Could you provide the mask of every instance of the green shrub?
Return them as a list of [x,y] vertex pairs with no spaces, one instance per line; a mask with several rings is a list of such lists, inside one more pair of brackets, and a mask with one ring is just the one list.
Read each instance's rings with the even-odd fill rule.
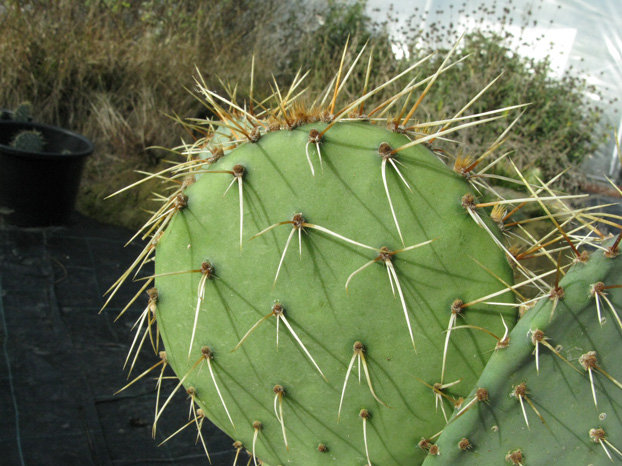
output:
[[[492,32],[477,31],[465,34],[459,56],[470,58],[440,76],[430,94],[427,108],[434,117],[450,117],[469,101],[471,97],[500,74],[501,76],[494,86],[474,104],[471,111],[480,112],[509,105],[510,101],[530,104],[507,143],[507,149],[514,151],[513,159],[520,169],[526,171],[538,169],[541,177],[549,179],[563,169],[570,167],[569,175],[562,179],[562,187],[575,192],[580,188],[583,180],[580,165],[604,139],[604,132],[599,128],[600,112],[597,107],[588,105],[586,91],[597,92],[583,80],[568,73],[560,79],[555,78],[550,66],[550,60],[538,61],[520,56],[510,49],[507,38]],[[503,130],[499,124],[492,124],[484,130],[465,131],[460,137],[465,154],[474,151],[483,143],[493,138]],[[431,72],[439,65],[441,57],[426,64],[426,72]]]

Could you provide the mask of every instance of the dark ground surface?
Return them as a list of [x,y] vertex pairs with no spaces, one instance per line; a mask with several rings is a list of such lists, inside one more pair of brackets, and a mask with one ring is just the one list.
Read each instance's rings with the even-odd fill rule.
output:
[[[130,328],[146,306],[147,294],[143,294],[120,320],[112,322],[141,285],[132,284],[121,289],[104,312],[98,314],[104,302],[103,294],[136,257],[142,248],[140,244],[123,247],[132,235],[130,231],[98,223],[76,214],[68,226],[41,228],[20,228],[0,225],[0,465],[153,465],[158,464],[209,465],[200,443],[195,445],[196,429],[193,424],[162,446],[157,445],[188,421],[189,401],[181,389],[159,421],[156,440],[151,434],[156,398],[155,379],[159,373],[158,369],[119,394],[113,394],[129,382],[122,367],[133,337]],[[214,466],[232,465],[235,454],[231,440],[205,420],[202,431]],[[137,376],[160,360],[143,348],[132,375]],[[167,396],[177,383],[170,379],[163,386],[162,397]]]

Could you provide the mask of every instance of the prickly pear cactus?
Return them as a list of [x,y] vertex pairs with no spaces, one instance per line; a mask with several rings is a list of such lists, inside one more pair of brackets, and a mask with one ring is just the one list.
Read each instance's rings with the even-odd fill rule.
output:
[[471,393],[447,425],[434,445],[438,456],[430,455],[424,465],[477,464],[482,465],[510,464],[537,465],[560,464],[603,465],[622,462],[622,344],[622,261],[617,242],[578,260],[553,289],[526,313],[509,335],[509,345],[492,356]]
[[[151,177],[168,178],[171,188],[141,232],[149,242],[133,265],[110,289],[111,297],[132,271],[155,257],[155,273],[140,289],[148,292],[148,305],[140,316],[128,360],[133,368],[137,353],[149,336],[162,372],[171,367],[180,381],[169,397],[159,396],[153,431],[169,428],[157,423],[174,395],[187,393],[198,430],[206,417],[231,437],[238,454],[246,449],[255,465],[411,465],[437,461],[446,464],[556,464],[557,456],[569,462],[576,443],[584,459],[595,464],[603,459],[600,446],[617,455],[611,435],[619,435],[620,401],[614,367],[620,351],[619,297],[614,297],[618,261],[593,254],[587,262],[559,272],[549,250],[577,250],[564,230],[572,225],[572,237],[596,245],[604,236],[593,224],[601,215],[570,210],[546,182],[528,183],[516,167],[516,184],[523,193],[507,201],[488,185],[493,156],[513,124],[479,154],[454,156],[431,145],[456,130],[506,115],[519,106],[466,116],[470,103],[452,118],[436,122],[416,123],[413,117],[431,85],[450,64],[448,57],[434,76],[405,82],[401,91],[372,107],[371,97],[413,72],[416,66],[348,103],[338,106],[340,91],[362,53],[347,72],[340,68],[333,89],[319,104],[297,103],[298,77],[287,92],[277,89],[270,104],[250,98],[244,105],[220,96],[200,82],[199,91],[218,119],[190,125],[206,136],[180,149],[185,161]],[[520,209],[531,202],[553,228],[543,237],[534,237]],[[599,396],[598,405],[581,419],[581,431],[574,431],[573,411]],[[538,292],[547,296],[510,331],[518,319],[518,305],[527,306]],[[535,255],[544,258],[534,273],[524,263]],[[549,292],[551,280],[566,274]]]
[[[243,144],[203,170],[200,179],[180,192],[172,219],[156,248],[157,320],[169,363],[186,387],[194,387],[194,399],[206,415],[233,438],[253,450],[267,464],[326,464],[329,458],[339,464],[362,464],[367,460],[409,465],[418,456],[417,441],[425,433],[444,424],[443,414],[432,409],[435,395],[426,384],[460,381],[466,387],[475,381],[492,346],[490,337],[480,332],[455,332],[444,351],[448,323],[456,319],[503,334],[501,312],[485,304],[466,305],[503,287],[494,275],[511,282],[511,270],[504,254],[487,231],[497,228],[488,222],[485,229],[473,221],[463,204],[465,194],[474,195],[467,182],[442,164],[426,147],[414,146],[391,155],[391,151],[409,144],[408,138],[366,122],[334,124],[315,145],[308,142],[328,125],[321,122],[263,135],[258,141]],[[501,311],[509,325],[514,321],[511,307]],[[252,427],[256,420],[263,426],[259,432]],[[363,407],[369,414],[367,420],[359,415]],[[451,308],[456,299],[465,307]],[[325,445],[327,452],[318,452],[318,445]],[[508,292],[500,299],[512,301]],[[444,353],[448,360],[442,374]]]
[[31,130],[25,130],[19,132],[11,142],[11,146],[17,149],[30,152],[42,152],[44,145],[44,140],[42,135],[39,131]]

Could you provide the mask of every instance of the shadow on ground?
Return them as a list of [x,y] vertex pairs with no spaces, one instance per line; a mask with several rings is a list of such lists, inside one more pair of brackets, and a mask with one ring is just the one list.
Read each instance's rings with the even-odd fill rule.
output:
[[[104,302],[103,294],[140,253],[141,245],[122,246],[133,236],[130,231],[98,223],[76,214],[71,224],[63,227],[35,228],[0,227],[0,434],[0,465],[151,465],[156,464],[209,465],[200,443],[196,444],[196,428],[192,425],[158,448],[159,443],[188,421],[189,400],[181,389],[159,422],[156,439],[152,438],[156,393],[155,376],[150,375],[119,394],[113,394],[127,384],[127,373],[121,369],[134,335],[129,330],[146,305],[147,295],[141,296],[120,321],[112,322],[140,287],[130,286],[121,289],[104,312],[98,314]],[[206,421],[203,426],[203,434],[214,465],[232,465],[235,454],[230,439]],[[132,375],[138,375],[159,360],[154,354],[143,350]],[[177,381],[168,380],[162,393],[170,394]]]

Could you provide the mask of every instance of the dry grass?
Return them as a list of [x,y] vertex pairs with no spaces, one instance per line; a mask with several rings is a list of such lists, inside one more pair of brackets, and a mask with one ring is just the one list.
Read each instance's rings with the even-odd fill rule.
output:
[[[258,63],[269,62],[270,51],[264,45],[273,32],[267,29],[282,7],[278,2],[245,0],[237,2],[218,0],[207,2],[179,1],[173,9],[168,2],[142,2],[142,8],[124,6],[121,1],[77,2],[69,0],[49,1],[11,1],[0,15],[0,61],[4,65],[0,80],[0,101],[4,107],[12,108],[22,101],[32,101],[36,121],[64,126],[84,134],[96,143],[96,153],[88,161],[78,208],[89,215],[116,223],[135,225],[142,220],[126,217],[121,202],[133,202],[129,197],[101,204],[103,197],[135,178],[134,169],[151,169],[167,152],[149,148],[153,146],[172,147],[178,144],[183,132],[164,112],[175,112],[184,117],[199,116],[202,106],[184,89],[192,86],[197,67],[210,84],[218,88],[216,72],[235,81],[248,82],[250,58],[253,52],[257,54]],[[266,70],[258,68],[257,72],[266,74]]]
[[[155,171],[171,153],[155,147],[176,147],[182,138],[192,139],[166,112],[185,118],[205,116],[207,111],[191,93],[198,70],[210,88],[241,95],[249,95],[251,57],[255,56],[255,98],[274,93],[276,83],[290,83],[299,69],[312,71],[305,82],[309,95],[317,95],[336,74],[345,42],[351,43],[345,62],[348,67],[362,46],[368,44],[360,62],[365,63],[374,55],[370,82],[377,85],[422,57],[430,49],[413,47],[423,41],[431,48],[440,41],[439,34],[450,35],[456,31],[437,31],[437,36],[422,37],[419,31],[411,32],[406,45],[411,51],[411,61],[395,59],[387,33],[392,23],[375,24],[365,15],[364,2],[345,3],[337,0],[325,0],[314,13],[305,8],[302,0],[295,4],[281,0],[213,0],[209,2],[179,1],[146,0],[131,3],[120,0],[54,1],[16,0],[0,8],[0,61],[4,66],[0,79],[0,105],[10,108],[25,100],[33,102],[36,121],[61,125],[85,134],[96,143],[96,152],[88,162],[78,203],[79,211],[103,221],[136,228],[148,217],[137,209],[157,186],[154,182],[104,202],[102,198],[139,178],[135,170]],[[597,114],[581,103],[581,82],[569,80],[558,84],[549,79],[547,64],[541,64],[533,73],[532,64],[511,57],[497,37],[475,32],[465,40],[464,53],[475,50],[474,60],[441,77],[420,110],[432,120],[449,116],[489,82],[502,69],[508,70],[495,89],[481,99],[475,112],[539,99],[544,104],[532,106],[509,144],[520,154],[517,159],[524,170],[538,161],[538,170],[555,171],[569,160],[568,154],[587,154],[596,138],[594,127]],[[464,152],[494,141],[500,132],[492,128],[488,134],[478,129],[461,133]],[[365,82],[365,66],[360,66],[341,94],[345,100],[361,93]],[[403,89],[408,83],[398,81],[386,89],[385,96]],[[432,72],[439,62],[433,62],[420,73]]]

